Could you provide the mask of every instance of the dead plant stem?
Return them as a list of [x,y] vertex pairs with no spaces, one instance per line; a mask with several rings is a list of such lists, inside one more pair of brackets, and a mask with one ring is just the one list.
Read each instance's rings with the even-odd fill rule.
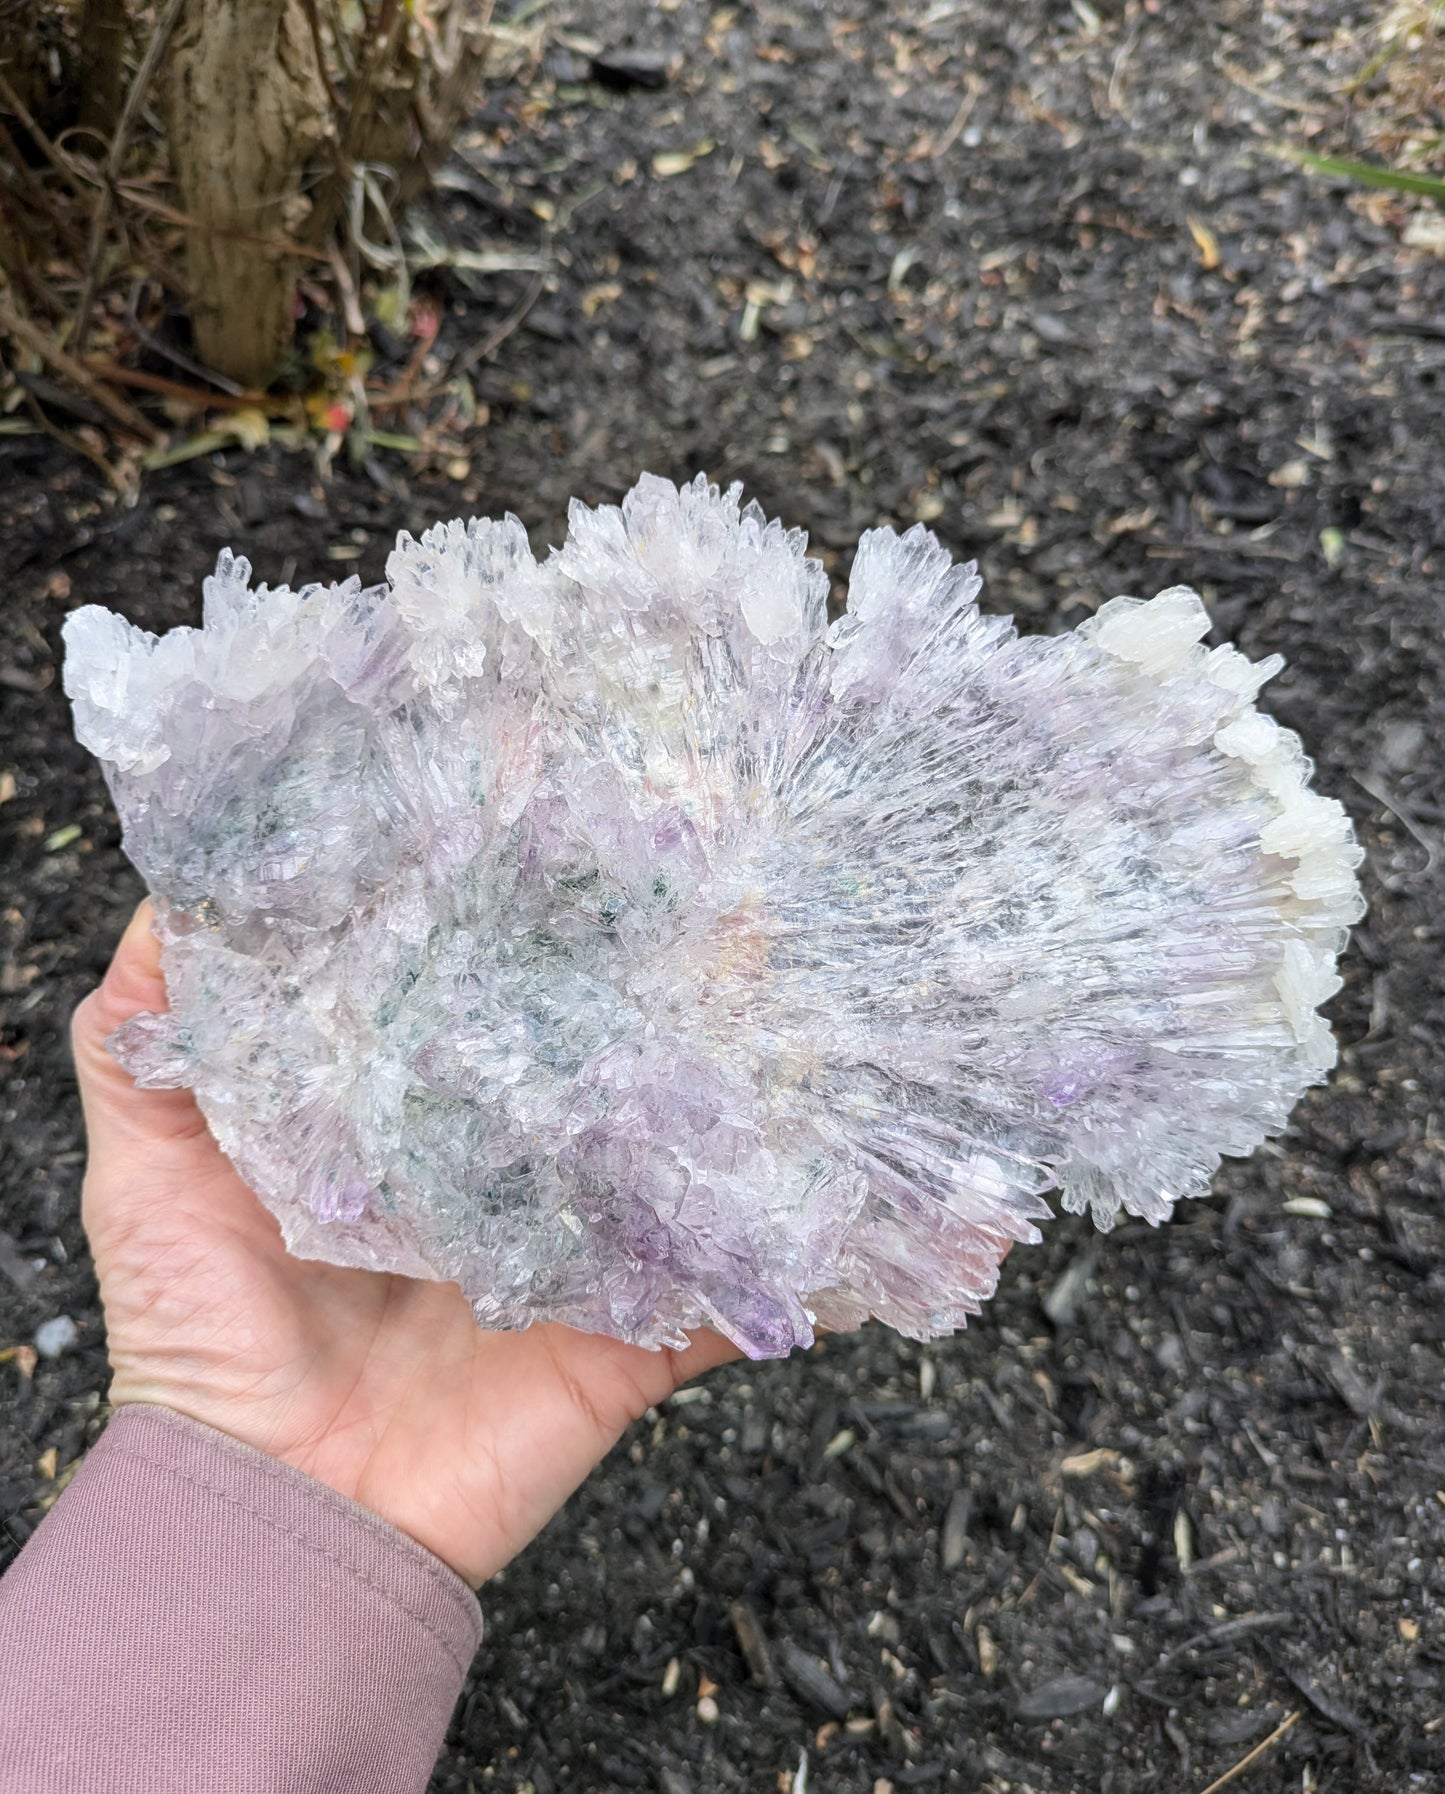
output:
[[134,124],[186,0],[168,0],[151,36],[140,65],[128,89],[105,166],[105,179],[94,213],[84,275],[76,313],[73,348],[77,356],[83,353],[113,198]]
[[1232,1767],[1202,1790],[1202,1794],[1215,1794],[1236,1780],[1267,1752],[1277,1745],[1287,1734],[1301,1717],[1301,1712],[1297,1710],[1290,1714],[1272,1733],[1252,1749]]
[[79,197],[86,197],[82,178],[73,164],[72,159],[51,140],[1,71],[0,74],[0,97],[19,120],[36,145]]
[[124,494],[125,481],[103,454],[81,438],[57,425],[46,413],[32,393],[28,398],[29,409],[39,430],[73,453],[91,462],[116,494]]
[[0,297],[0,328],[28,348],[102,408],[119,424],[150,443],[159,440],[160,433],[150,421],[70,354],[61,349],[41,330],[22,316],[4,299]]
[[334,114],[339,118],[343,107],[343,100],[332,79],[327,64],[324,39],[316,0],[303,0],[317,60],[318,70]]

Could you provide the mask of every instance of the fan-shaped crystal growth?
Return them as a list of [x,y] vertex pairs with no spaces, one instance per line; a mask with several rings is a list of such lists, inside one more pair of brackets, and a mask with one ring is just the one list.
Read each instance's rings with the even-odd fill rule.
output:
[[1155,1222],[1206,1185],[1222,1154],[1248,1154],[1334,1060],[1316,1005],[1338,987],[1333,961],[1360,910],[1353,836],[1340,805],[1310,792],[1300,743],[1252,705],[1279,665],[1199,645],[1209,619],[1192,591],[1113,600],[1071,635],[1025,638],[975,605],[980,581],[921,528],[862,537],[843,618],[826,623],[827,579],[804,542],[729,491],[644,477],[619,508],[573,505],[567,542],[539,565],[517,520],[452,523],[398,542],[384,587],[250,588],[248,564],[225,554],[205,589],[204,626],[156,638],[95,607],[69,619],[66,679],[82,740],[104,760],[131,854],[159,900],[171,1013],[129,1023],[115,1048],[142,1083],[192,1086],[218,1140],[303,1255],[459,1282],[483,1324],[516,1327],[546,1317],[653,1346],[709,1323],[762,1357],[873,1314],[917,1338],[955,1329],[991,1291],[1007,1244],[1032,1238],[1048,1187],[1108,1225],[1121,1208]]

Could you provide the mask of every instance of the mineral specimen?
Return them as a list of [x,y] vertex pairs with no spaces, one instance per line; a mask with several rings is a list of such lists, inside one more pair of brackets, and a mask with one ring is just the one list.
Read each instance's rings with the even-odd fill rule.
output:
[[155,637],[94,606],[68,620],[66,679],[82,741],[103,759],[131,855],[158,899],[170,1011],[128,1023],[114,1048],[141,1084],[191,1086],[218,1141],[302,1255],[459,1283],[483,1325],[514,1327],[549,1318],[654,1347],[710,1324],[761,1357],[872,1315],[920,1339],[955,1329],[991,1291],[1009,1243],[1032,1238],[1049,1187],[1107,1226],[1121,1209],[1155,1222],[1275,1129],[1335,1056],[1316,1005],[1338,987],[1333,961],[1360,910],[1353,833],[1340,804],[1309,792],[1300,742],[1252,705],[1281,662],[1199,645],[1210,619],[1191,590],[1112,600],[1071,634],[1025,637],[975,605],[981,582],[921,527],[861,538],[843,617],[827,624],[828,578],[804,540],[717,487],[644,477],[618,508],[573,506],[566,544],[538,563],[516,518],[451,523],[397,543],[385,583],[251,589],[249,564],[224,553],[205,589],[203,626]]

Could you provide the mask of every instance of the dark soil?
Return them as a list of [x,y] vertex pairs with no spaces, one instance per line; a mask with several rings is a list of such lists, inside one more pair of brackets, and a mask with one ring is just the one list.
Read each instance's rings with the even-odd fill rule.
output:
[[[483,414],[456,484],[388,456],[320,478],[300,455],[223,453],[152,476],[127,510],[42,438],[0,438],[0,789],[1,1348],[60,1312],[79,1322],[79,1345],[53,1363],[0,1365],[0,1562],[27,1533],[104,1414],[105,1345],[76,1205],[83,1146],[63,1027],[139,895],[97,770],[74,744],[58,678],[58,627],[69,606],[99,600],[156,629],[195,618],[200,579],[223,544],[244,545],[264,578],[380,568],[393,533],[466,508],[515,512],[555,541],[568,495],[613,500],[640,470],[742,479],[769,510],[806,527],[839,575],[860,527],[923,518],[984,569],[988,603],[1046,631],[1072,625],[1109,594],[1196,583],[1227,638],[1290,662],[1266,696],[1358,821],[1370,904],[1332,1007],[1343,1063],[1287,1132],[1161,1233],[1059,1222],[1041,1248],[1012,1255],[997,1299],[967,1335],[922,1349],[878,1328],[824,1342],[807,1361],[730,1369],[648,1419],[485,1598],[488,1635],[434,1782],[436,1791],[903,1789],[1196,1794],[1297,1713],[1238,1786],[1335,1794],[1445,1788],[1445,1438],[1440,1417],[1445,1309],[1442,813],[1445,263],[1404,247],[1396,204],[1314,180],[1269,153],[1276,138],[1351,147],[1322,44],[1366,6],[1042,0],[633,7],[577,7],[536,79],[493,96],[461,150],[481,173],[437,201],[434,228],[457,244],[537,246],[550,213],[555,272],[524,325],[472,377]],[[451,276],[440,355],[481,343],[518,302],[528,278]],[[678,53],[661,89],[589,65],[602,46]]]

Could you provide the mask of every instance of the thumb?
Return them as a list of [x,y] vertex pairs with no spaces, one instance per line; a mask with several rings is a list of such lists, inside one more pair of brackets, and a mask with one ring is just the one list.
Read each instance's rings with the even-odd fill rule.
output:
[[189,1091],[169,1089],[141,1090],[107,1049],[105,1042],[124,1023],[141,1013],[164,1013],[169,1006],[161,964],[161,946],[153,931],[156,910],[148,898],[139,906],[128,925],[101,985],[81,1002],[72,1019],[71,1038],[92,1158],[103,1148],[148,1139],[172,1138],[204,1131],[204,1124]]

